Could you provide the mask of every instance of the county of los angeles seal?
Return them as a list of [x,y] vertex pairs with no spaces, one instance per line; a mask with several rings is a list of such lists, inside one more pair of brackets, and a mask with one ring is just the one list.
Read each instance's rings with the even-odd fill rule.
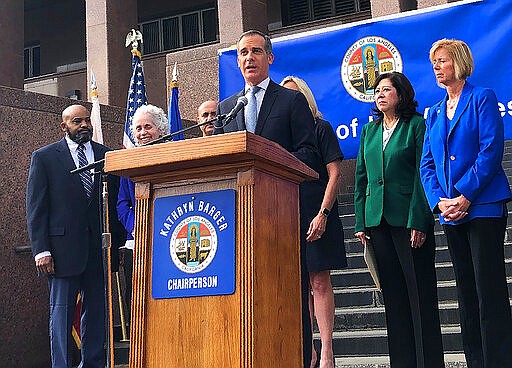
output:
[[199,272],[205,269],[214,259],[217,248],[217,233],[215,228],[209,220],[202,216],[194,215],[185,218],[177,225],[172,234],[170,241],[170,252],[171,258],[176,267],[182,271],[191,274]]
[[373,85],[378,76],[383,73],[395,71],[402,72],[402,58],[397,48],[388,40],[384,38],[375,36],[367,36],[356,41],[349,47],[344,56],[341,68],[341,77],[345,90],[354,98],[363,102],[373,102]]

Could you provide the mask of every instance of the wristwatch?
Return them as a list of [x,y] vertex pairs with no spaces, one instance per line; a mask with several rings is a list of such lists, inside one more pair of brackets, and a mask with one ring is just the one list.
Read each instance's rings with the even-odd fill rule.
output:
[[325,208],[322,208],[320,212],[323,216],[328,217],[330,213],[330,210],[329,209],[324,207]]

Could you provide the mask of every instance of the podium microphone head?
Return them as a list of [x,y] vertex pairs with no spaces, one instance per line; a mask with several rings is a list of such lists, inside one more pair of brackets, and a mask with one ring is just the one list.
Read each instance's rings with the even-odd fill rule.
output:
[[240,96],[237,100],[237,106],[240,103],[242,103],[244,107],[245,106],[248,104],[248,100],[247,97],[243,96]]
[[229,113],[226,117],[226,118],[228,122],[235,118],[235,117],[239,112],[242,109],[247,105],[248,101],[248,99],[244,96],[240,96],[237,100],[237,102],[235,106]]
[[242,95],[244,96],[240,96],[237,100],[237,102],[235,106],[232,111],[237,111],[233,114],[235,115],[244,107],[248,104],[248,100],[246,96]]

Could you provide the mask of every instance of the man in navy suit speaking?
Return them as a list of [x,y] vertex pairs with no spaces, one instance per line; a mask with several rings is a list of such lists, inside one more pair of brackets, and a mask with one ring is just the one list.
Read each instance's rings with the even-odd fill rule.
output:
[[[239,97],[246,95],[248,103],[235,119],[221,129],[215,128],[215,134],[246,130],[280,144],[284,148],[296,157],[318,172],[321,164],[321,160],[317,149],[314,120],[306,99],[302,93],[285,88],[277,84],[269,78],[269,67],[274,61],[271,41],[268,36],[258,31],[250,30],[241,35],[237,44],[237,62],[245,81],[245,88],[238,93],[220,102],[218,109],[219,114],[228,114],[235,106]],[[301,254],[302,309],[304,366],[309,368],[311,359],[311,331],[308,307],[308,298],[309,282],[303,255]],[[301,235],[306,232],[310,222],[301,220]],[[304,194],[303,185],[301,185],[301,199]]]
[[[72,363],[72,341],[71,333],[77,293],[81,292],[82,300],[81,330],[82,346],[82,359],[80,367],[101,368],[105,366],[104,342],[105,336],[104,286],[101,237],[102,229],[101,225],[99,189],[101,178],[87,170],[80,174],[69,174],[73,169],[101,159],[109,149],[104,146],[91,141],[92,129],[89,111],[81,105],[71,105],[63,111],[60,127],[65,134],[64,139],[34,151],[31,160],[27,190],[26,203],[28,231],[38,274],[48,277],[50,300],[50,335],[52,368],[69,368]],[[114,188],[116,177],[112,179]]]

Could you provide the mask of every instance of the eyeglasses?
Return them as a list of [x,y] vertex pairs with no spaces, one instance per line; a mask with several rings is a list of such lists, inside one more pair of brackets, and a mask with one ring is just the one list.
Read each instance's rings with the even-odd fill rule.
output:
[[201,117],[206,118],[209,116],[215,117],[217,116],[217,112],[216,111],[213,111],[209,112],[203,112],[201,115]]

